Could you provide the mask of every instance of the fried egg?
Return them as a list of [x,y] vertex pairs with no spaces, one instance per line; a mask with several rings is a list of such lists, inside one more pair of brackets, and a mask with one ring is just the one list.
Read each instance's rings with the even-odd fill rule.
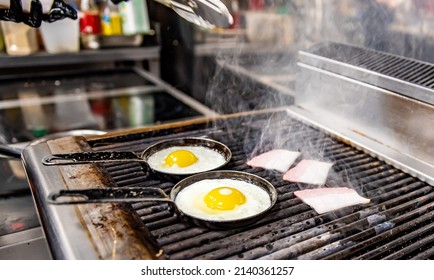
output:
[[224,220],[230,220],[246,218],[257,214],[267,209],[271,206],[271,200],[269,195],[265,190],[258,186],[244,181],[233,179],[206,179],[194,183],[180,191],[176,197],[175,202],[179,210],[186,214],[200,219],[221,221]]
[[221,166],[226,162],[225,158],[221,153],[216,150],[200,146],[174,146],[156,152],[148,158],[147,162],[152,169],[162,172],[176,174],[189,174],[202,172],[211,170]]

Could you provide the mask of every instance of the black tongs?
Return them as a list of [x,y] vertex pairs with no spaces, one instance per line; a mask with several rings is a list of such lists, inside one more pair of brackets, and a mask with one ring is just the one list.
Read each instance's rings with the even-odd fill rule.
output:
[[154,0],[172,9],[180,16],[188,21],[193,23],[203,28],[210,29],[216,27],[227,28],[233,23],[233,19],[227,8],[221,1],[217,0]]

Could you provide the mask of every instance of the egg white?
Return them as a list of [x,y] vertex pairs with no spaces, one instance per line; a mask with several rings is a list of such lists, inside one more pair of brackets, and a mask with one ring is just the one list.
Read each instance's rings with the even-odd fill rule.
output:
[[[179,210],[186,214],[200,219],[221,221],[245,218],[255,215],[269,208],[271,204],[271,200],[269,194],[262,188],[253,184],[239,180],[233,179],[206,179],[194,183],[180,191],[176,197],[175,202]],[[221,210],[208,208],[203,198],[212,190],[223,186],[227,186],[237,189],[245,195],[246,201],[244,204],[236,206],[233,210]]]
[[[148,158],[147,162],[152,169],[162,172],[166,173],[179,174],[189,174],[202,172],[211,170],[223,165],[226,161],[222,154],[215,150],[200,146],[174,146],[156,152]],[[191,152],[198,158],[197,162],[189,166],[185,167],[180,167],[176,164],[169,166],[165,163],[165,159],[168,155],[177,150],[186,150]]]

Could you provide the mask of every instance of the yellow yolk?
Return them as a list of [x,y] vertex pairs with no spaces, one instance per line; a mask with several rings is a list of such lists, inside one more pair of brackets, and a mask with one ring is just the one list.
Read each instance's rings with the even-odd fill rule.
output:
[[180,167],[186,167],[191,165],[197,162],[199,160],[198,159],[195,154],[189,151],[185,150],[176,150],[168,155],[165,159],[165,163],[170,167],[176,164]]
[[238,190],[234,188],[226,186],[222,186],[224,187],[219,187],[212,190],[206,195],[205,194],[204,200],[208,208],[222,210],[233,210],[236,206],[244,204],[246,200],[246,198],[244,194]]

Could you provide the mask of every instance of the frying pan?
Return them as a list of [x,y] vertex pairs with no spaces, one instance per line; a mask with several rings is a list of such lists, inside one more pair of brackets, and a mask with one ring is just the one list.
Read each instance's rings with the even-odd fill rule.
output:
[[[143,187],[93,189],[67,190],[62,190],[49,194],[48,198],[48,202],[56,205],[71,204],[94,203],[104,203],[121,202],[125,203],[144,202],[164,202],[169,203],[171,211],[175,213],[181,221],[212,229],[228,229],[244,227],[253,223],[260,219],[275,205],[277,198],[277,191],[271,183],[261,177],[248,173],[236,171],[220,170],[222,171],[213,171],[196,174],[188,177],[177,183],[172,189],[169,196],[161,189],[157,188]],[[238,219],[224,220],[216,220],[199,218],[185,213],[176,206],[176,197],[180,191],[199,181],[209,179],[224,179],[228,179],[241,180],[255,185],[266,191],[270,198],[271,205],[266,209],[254,215]],[[74,201],[68,198],[76,198]]]
[[232,156],[230,149],[224,144],[214,140],[206,138],[189,137],[185,138],[179,138],[161,141],[148,147],[142,152],[140,156],[133,152],[90,152],[61,154],[56,154],[45,156],[42,160],[43,165],[66,165],[103,162],[140,162],[144,168],[151,173],[165,179],[179,181],[179,180],[199,172],[178,173],[167,171],[157,170],[151,167],[147,162],[150,156],[161,150],[176,146],[199,146],[214,150],[223,155],[225,161],[221,164],[210,169],[199,171],[204,172],[220,168],[228,163]]

